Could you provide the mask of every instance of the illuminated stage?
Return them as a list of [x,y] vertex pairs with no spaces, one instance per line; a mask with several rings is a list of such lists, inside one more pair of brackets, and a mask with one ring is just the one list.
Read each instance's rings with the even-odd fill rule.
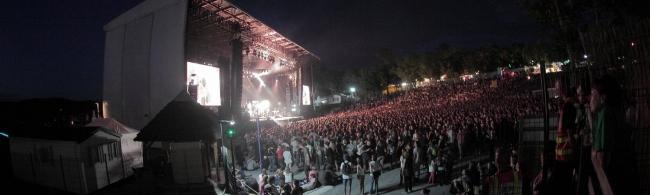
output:
[[103,98],[107,109],[113,117],[126,124],[139,129],[149,122],[165,105],[173,100],[181,92],[185,91],[199,103],[216,112],[220,118],[231,120],[246,120],[250,117],[299,116],[311,112],[313,96],[312,67],[320,62],[318,57],[228,1],[224,0],[149,0],[142,3],[116,18],[104,26],[106,33]]
[[287,116],[299,116],[311,110],[312,96],[312,66],[318,62],[318,58],[305,49],[229,2],[221,0],[192,0],[190,4],[188,16],[188,31],[187,44],[188,50],[186,56],[189,61],[205,64],[210,64],[223,70],[221,75],[222,87],[222,103],[218,109],[222,115],[237,115],[242,112],[244,118]]

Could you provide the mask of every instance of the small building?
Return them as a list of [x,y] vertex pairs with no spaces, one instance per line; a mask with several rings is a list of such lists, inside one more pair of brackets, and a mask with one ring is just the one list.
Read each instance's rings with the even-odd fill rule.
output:
[[124,166],[121,154],[120,135],[101,127],[60,127],[53,128],[42,127],[38,128],[24,128],[13,131],[10,140],[10,150],[14,177],[18,179],[37,184],[75,193],[86,194],[102,188],[125,178]]
[[137,135],[139,131],[123,124],[116,120],[112,118],[94,118],[87,126],[102,127],[112,131],[117,134],[121,135],[121,147],[122,157],[127,177],[134,174],[134,169],[141,168],[143,167],[142,143],[134,140]]
[[185,92],[181,92],[176,98],[165,106],[138,134],[135,140],[143,142],[145,166],[166,173],[170,173],[173,178],[173,183],[178,184],[208,184],[207,179],[211,177],[212,172],[215,168],[217,144],[216,144],[218,124],[216,114],[196,102]]

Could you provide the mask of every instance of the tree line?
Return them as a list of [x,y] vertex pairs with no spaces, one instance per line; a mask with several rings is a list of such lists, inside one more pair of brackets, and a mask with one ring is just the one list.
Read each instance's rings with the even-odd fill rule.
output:
[[547,61],[557,55],[552,53],[545,44],[515,44],[508,46],[501,46],[493,45],[488,47],[472,48],[464,48],[454,47],[448,44],[442,44],[432,51],[400,53],[388,48],[377,51],[375,55],[374,63],[368,67],[340,70],[324,67],[319,67],[319,74],[315,75],[317,94],[323,96],[340,93],[346,93],[352,86],[362,95],[369,95],[374,96],[379,94],[390,85],[404,83],[411,85],[418,81],[422,81],[426,78],[437,80],[444,74],[449,78],[455,78],[464,74],[473,74],[477,72],[494,72],[499,67],[517,68],[537,63],[541,61]]

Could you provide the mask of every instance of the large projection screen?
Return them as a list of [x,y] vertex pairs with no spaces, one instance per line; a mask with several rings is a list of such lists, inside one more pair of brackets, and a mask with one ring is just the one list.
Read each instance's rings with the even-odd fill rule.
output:
[[311,105],[310,92],[309,86],[305,85],[303,85],[302,88],[302,105]]
[[221,106],[220,86],[219,68],[208,65],[199,64],[191,62],[187,62],[187,81],[188,91],[193,98],[195,98],[198,103],[205,106]]

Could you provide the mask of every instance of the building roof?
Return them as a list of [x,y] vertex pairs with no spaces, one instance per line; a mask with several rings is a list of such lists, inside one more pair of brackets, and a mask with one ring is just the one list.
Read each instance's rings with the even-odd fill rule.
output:
[[200,141],[211,142],[216,140],[216,131],[218,123],[217,115],[208,109],[198,104],[196,101],[192,100],[186,92],[181,92],[175,99],[164,107],[140,132],[135,139],[137,141],[166,141],[173,142]]
[[120,135],[102,127],[31,127],[29,128],[20,128],[12,131],[11,138],[21,137],[22,138],[27,138],[40,139],[62,141],[72,141],[78,143],[80,143],[86,140],[99,131],[102,131],[119,139]]
[[112,118],[94,118],[90,123],[85,126],[92,126],[103,127],[107,129],[112,130],[116,133],[121,134],[119,135],[134,133],[140,132],[139,131],[123,124],[116,120]]

